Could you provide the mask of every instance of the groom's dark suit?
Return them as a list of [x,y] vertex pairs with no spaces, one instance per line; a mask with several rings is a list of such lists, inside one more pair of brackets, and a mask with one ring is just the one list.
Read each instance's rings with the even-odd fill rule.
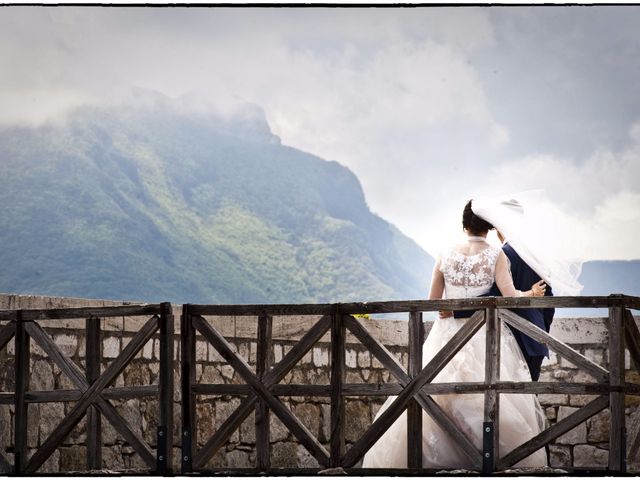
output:
[[[539,377],[541,365],[544,357],[548,355],[548,348],[543,344],[537,342],[515,329],[511,328],[515,338],[528,364],[532,380],[537,381]],[[510,267],[514,285],[516,289],[523,291],[529,290],[533,284],[541,280],[540,276],[533,271],[520,257],[510,244],[506,243],[503,247],[504,252],[510,260]],[[555,310],[551,308],[543,309],[525,308],[523,309],[515,309],[512,311],[548,333],[552,322]],[[489,296],[501,296],[500,291],[494,283]],[[545,296],[553,296],[551,287],[547,285]]]

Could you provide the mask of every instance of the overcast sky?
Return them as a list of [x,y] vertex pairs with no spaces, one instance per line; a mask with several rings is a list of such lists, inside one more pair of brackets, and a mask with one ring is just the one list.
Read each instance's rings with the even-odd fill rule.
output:
[[543,188],[563,219],[563,232],[549,232],[549,242],[559,234],[571,237],[566,250],[585,259],[628,259],[640,257],[640,6],[589,7],[494,7],[314,9],[272,8],[207,8],[0,7],[0,125],[40,122],[56,117],[82,103],[108,102],[124,98],[132,86],[150,88],[175,97],[194,91],[221,106],[234,99],[261,105],[273,130],[284,143],[346,165],[360,178],[371,209],[396,225],[434,256],[460,233],[460,215],[466,200],[476,195]]

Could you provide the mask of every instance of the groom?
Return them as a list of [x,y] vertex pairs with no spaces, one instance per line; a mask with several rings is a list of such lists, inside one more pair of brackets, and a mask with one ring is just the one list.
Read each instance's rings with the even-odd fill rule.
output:
[[[528,290],[533,284],[541,280],[540,276],[533,271],[520,257],[511,245],[505,239],[501,232],[496,229],[497,234],[503,245],[502,249],[509,259],[512,277],[515,288],[522,291]],[[533,381],[538,381],[542,362],[549,352],[546,345],[539,343],[514,328],[510,328],[527,362]],[[555,310],[551,308],[540,309],[532,308],[523,308],[514,310],[515,313],[548,333],[552,322]],[[495,283],[488,295],[493,296],[501,296],[500,292]],[[553,296],[551,286],[547,284],[545,296]]]

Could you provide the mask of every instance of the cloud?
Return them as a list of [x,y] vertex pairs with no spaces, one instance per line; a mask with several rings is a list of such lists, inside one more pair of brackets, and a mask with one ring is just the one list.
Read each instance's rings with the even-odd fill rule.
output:
[[230,112],[239,101],[262,106],[272,128],[285,143],[346,165],[359,176],[371,208],[414,238],[433,255],[460,233],[460,215],[465,202],[476,194],[544,187],[557,206],[568,213],[567,224],[599,226],[581,236],[589,258],[640,258],[639,249],[626,239],[640,232],[632,209],[622,205],[637,202],[639,165],[640,121],[628,133],[621,128],[639,117],[634,85],[638,82],[635,10],[591,8],[548,9],[511,8],[285,9],[243,8],[179,9],[72,7],[5,7],[0,24],[0,124],[35,123],[58,117],[81,103],[130,102],[132,86],[146,87],[177,98],[193,91],[189,101]]

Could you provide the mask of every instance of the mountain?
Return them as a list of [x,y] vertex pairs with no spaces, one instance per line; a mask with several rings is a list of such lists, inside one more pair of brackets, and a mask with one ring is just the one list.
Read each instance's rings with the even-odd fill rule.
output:
[[391,224],[370,212],[357,177],[344,166],[281,144],[258,107],[247,105],[222,114],[191,108],[193,103],[141,90],[131,104],[107,107],[81,107],[57,122],[35,127],[13,127],[0,130],[0,265],[0,291],[110,299],[204,303],[333,302],[425,298],[434,261],[420,247]]

